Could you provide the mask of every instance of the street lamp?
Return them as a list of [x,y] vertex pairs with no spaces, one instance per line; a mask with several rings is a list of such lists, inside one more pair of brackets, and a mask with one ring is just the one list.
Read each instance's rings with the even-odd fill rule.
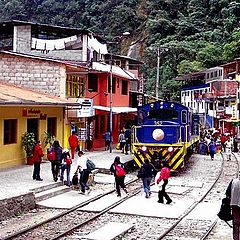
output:
[[160,78],[159,80],[160,75],[159,71],[160,65],[160,55],[164,52],[166,52],[170,49],[163,47],[158,47],[157,50],[157,70],[156,85],[156,96],[155,94],[157,101],[158,99],[159,86],[159,82]]
[[[113,90],[113,74],[112,69],[113,65],[112,61],[113,61],[112,51],[110,51],[110,116],[109,123],[110,139],[110,143],[109,152],[112,153],[112,139],[113,121]],[[115,39],[117,38],[117,39],[121,40],[121,38],[131,35],[130,34],[129,32],[125,32],[121,34],[123,35],[121,36],[116,36]],[[111,44],[114,43],[119,43],[117,42],[107,42]]]

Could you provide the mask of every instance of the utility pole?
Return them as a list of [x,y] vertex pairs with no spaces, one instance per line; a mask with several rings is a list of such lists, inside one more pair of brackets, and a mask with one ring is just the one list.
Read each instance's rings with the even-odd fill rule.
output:
[[159,88],[159,75],[160,61],[160,48],[158,48],[157,51],[157,70],[156,85],[156,93],[155,97],[156,95],[156,100],[158,100],[158,98],[159,94],[158,96]]

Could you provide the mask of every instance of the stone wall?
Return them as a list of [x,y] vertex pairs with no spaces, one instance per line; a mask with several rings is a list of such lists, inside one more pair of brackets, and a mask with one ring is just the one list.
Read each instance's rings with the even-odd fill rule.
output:
[[65,98],[66,67],[64,64],[53,62],[54,61],[36,59],[29,57],[16,56],[8,54],[0,54],[0,81],[4,81],[19,86],[27,87],[39,92],[47,93],[52,95],[59,96]]
[[35,199],[34,193],[32,192],[26,194],[11,198],[2,200],[0,200],[0,221],[2,221],[10,217],[12,217],[24,212],[34,209],[36,204]]

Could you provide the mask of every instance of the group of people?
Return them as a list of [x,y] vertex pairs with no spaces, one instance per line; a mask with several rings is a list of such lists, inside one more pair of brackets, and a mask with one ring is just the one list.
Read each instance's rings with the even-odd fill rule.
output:
[[166,160],[162,162],[162,167],[160,171],[158,171],[150,161],[146,158],[145,158],[144,162],[139,171],[139,177],[142,178],[144,191],[145,193],[145,197],[148,198],[151,196],[150,184],[151,184],[153,178],[155,178],[155,183],[157,186],[159,190],[158,191],[158,202],[160,203],[164,203],[164,199],[166,200],[166,204],[171,204],[172,200],[169,196],[166,191],[166,187],[168,183],[168,179],[170,178],[170,169],[168,164]]
[[[145,192],[145,197],[150,199],[151,193],[152,195],[150,185],[154,177],[155,179],[155,183],[158,187],[159,188],[158,195],[158,202],[160,203],[164,203],[164,199],[166,200],[166,204],[171,204],[172,200],[169,196],[166,191],[166,187],[168,183],[168,179],[170,178],[170,169],[168,163],[165,161],[162,162],[162,167],[160,171],[158,171],[150,161],[146,158],[139,171],[138,177],[142,179],[144,192]],[[117,195],[119,197],[121,197],[121,188],[127,193],[126,187],[124,182],[125,178],[126,172],[125,166],[120,161],[120,157],[116,156],[113,164],[111,165],[110,170],[114,175],[115,177],[115,183]],[[123,169],[124,169],[125,173],[121,177],[118,173],[118,169],[119,167]]]
[[130,150],[131,153],[131,129],[129,128],[122,130],[121,131],[118,137],[119,149],[121,150],[121,154],[122,153],[128,154]]
[[202,137],[201,142],[200,140],[198,152],[201,154],[209,154],[211,158],[211,160],[214,160],[214,157],[217,152],[217,149],[221,150],[221,152],[225,152],[227,156],[227,161],[231,160],[231,156],[234,144],[233,137],[229,136],[231,135],[226,133],[219,135],[215,135],[210,133],[206,133],[204,137]]

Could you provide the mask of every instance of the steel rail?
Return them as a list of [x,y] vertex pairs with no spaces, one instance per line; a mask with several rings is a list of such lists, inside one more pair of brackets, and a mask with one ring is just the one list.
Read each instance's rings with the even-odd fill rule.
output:
[[[85,206],[92,202],[93,202],[101,198],[114,192],[115,192],[115,189],[111,190],[110,190],[105,193],[98,195],[92,198],[77,205],[56,215],[57,216],[50,217],[50,218],[38,223],[25,228],[12,234],[10,234],[0,239],[3,240],[10,240],[14,238],[16,238],[28,232],[44,225],[45,224],[49,223],[57,219],[65,216],[80,208]],[[139,181],[139,179],[134,179],[126,183],[126,185],[129,185],[135,182]]]
[[[222,159],[221,168],[218,174],[218,175],[212,185],[208,190],[197,202],[193,203],[193,204],[188,211],[181,216],[177,221],[162,234],[160,236],[158,239],[159,240],[163,239],[165,237],[178,226],[180,222],[182,222],[184,218],[188,215],[204,200],[211,190],[212,190],[219,180],[223,172],[224,166],[224,158],[222,154],[221,153]],[[217,224],[216,223],[211,224],[210,229],[214,229],[212,228]],[[206,236],[209,235],[210,231],[207,231]],[[239,163],[238,166],[238,171],[236,172],[239,172]],[[216,221],[215,219],[214,223]],[[205,239],[204,237],[203,239]]]

